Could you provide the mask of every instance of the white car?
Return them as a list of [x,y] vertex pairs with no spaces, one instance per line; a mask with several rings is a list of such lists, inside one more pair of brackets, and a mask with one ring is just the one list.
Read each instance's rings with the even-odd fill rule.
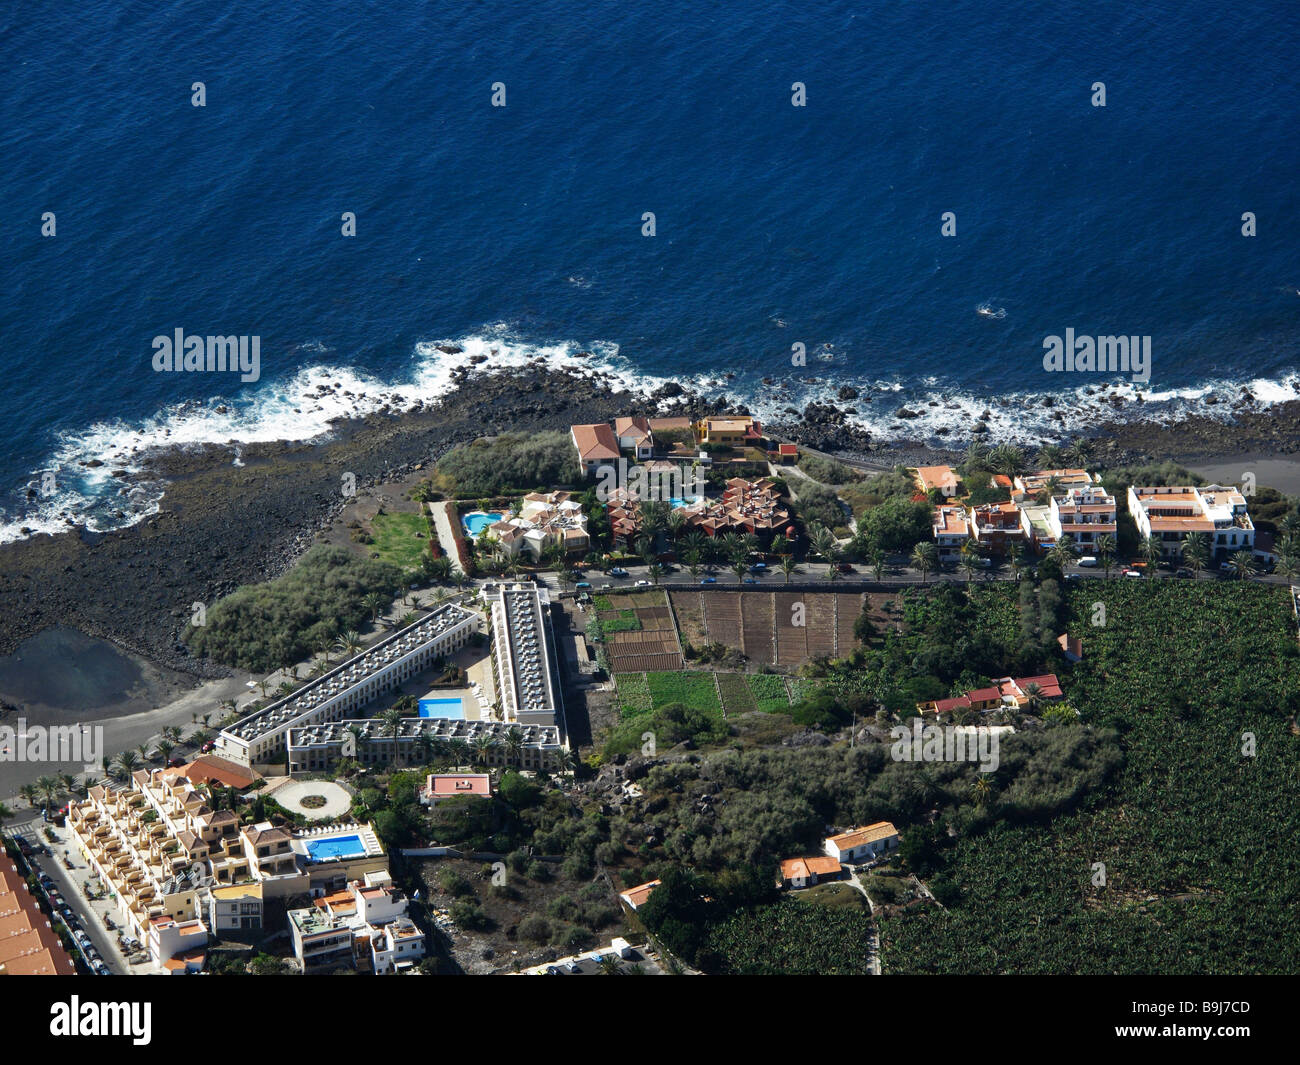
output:
[[651,582],[646,579],[640,579],[635,582],[635,587],[647,587],[651,586]]
[[1077,560],[1077,565],[1080,567],[1094,567],[1098,566],[1098,559],[1093,556],[1083,556]]

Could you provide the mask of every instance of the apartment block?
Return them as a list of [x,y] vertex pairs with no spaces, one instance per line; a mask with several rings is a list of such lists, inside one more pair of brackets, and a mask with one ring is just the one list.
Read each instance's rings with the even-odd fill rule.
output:
[[424,765],[436,755],[463,752],[465,762],[472,760],[493,767],[515,766],[522,769],[556,771],[563,769],[565,749],[558,726],[520,725],[511,723],[437,718],[403,718],[396,738],[377,719],[355,719],[291,729],[288,754],[290,774],[331,771],[346,756],[369,768],[382,768],[394,763],[408,766]]
[[288,916],[295,957],[304,973],[308,973],[346,966],[378,975],[392,974],[412,968],[425,956],[425,935],[407,915],[408,900],[392,883],[385,871],[349,882],[345,889],[314,899],[312,907],[290,911]]
[[1235,487],[1216,485],[1202,486],[1130,486],[1128,493],[1129,510],[1142,537],[1154,536],[1160,543],[1164,556],[1176,555],[1183,540],[1192,533],[1204,534],[1214,558],[1222,558],[1238,550],[1254,550],[1255,530],[1244,495]]
[[1081,554],[1096,555],[1098,539],[1104,535],[1113,538],[1118,534],[1116,499],[1097,484],[1086,487],[1072,487],[1062,495],[1052,495],[1049,505],[1048,523],[1056,542],[1066,535],[1070,535]]
[[289,730],[294,728],[356,716],[355,712],[434,664],[437,660],[451,656],[480,631],[480,615],[453,603],[443,604],[409,626],[396,631],[319,678],[312,680],[290,695],[245,718],[221,732],[216,742],[217,753],[241,765],[281,765],[287,756]]

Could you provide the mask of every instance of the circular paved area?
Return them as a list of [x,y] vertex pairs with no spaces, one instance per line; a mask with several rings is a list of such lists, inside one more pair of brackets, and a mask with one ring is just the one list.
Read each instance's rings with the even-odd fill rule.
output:
[[[273,791],[272,797],[283,807],[313,820],[337,817],[347,813],[351,805],[351,797],[347,790],[335,783],[316,781],[292,781]],[[319,796],[325,800],[323,805],[304,806],[303,800],[311,796]]]

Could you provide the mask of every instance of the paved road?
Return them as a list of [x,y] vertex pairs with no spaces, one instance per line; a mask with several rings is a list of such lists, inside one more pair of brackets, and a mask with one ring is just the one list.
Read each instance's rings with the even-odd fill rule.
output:
[[[853,572],[827,579],[828,564],[821,562],[801,563],[789,580],[790,585],[825,584],[828,589],[869,584],[904,585],[944,582],[966,584],[969,578],[960,570],[932,572],[924,576],[900,560],[886,567],[878,582],[871,567],[853,563]],[[788,582],[779,567],[771,566],[762,577],[751,574],[741,581],[725,566],[701,567],[699,576],[692,576],[684,566],[676,565],[672,571],[661,575],[658,585],[671,587],[700,586],[711,576],[710,586],[778,591]],[[627,566],[628,576],[623,578],[610,577],[593,568],[583,568],[583,579],[592,585],[592,591],[602,591],[606,584],[619,591],[634,589],[638,580],[650,580],[647,566]],[[1017,578],[1008,565],[974,574],[974,582],[996,580],[1013,581]],[[1066,574],[1067,579],[1105,580],[1106,576],[1100,568],[1070,566]],[[541,573],[536,578],[549,587],[564,591],[573,589],[573,583],[561,582],[556,573]],[[1200,581],[1237,580],[1232,575],[1205,569],[1196,579]],[[1291,582],[1280,574],[1257,574],[1251,580],[1284,585]],[[1173,571],[1157,569],[1153,579],[1186,580],[1191,578],[1177,578]],[[1112,566],[1109,580],[1134,580],[1121,576],[1121,567]]]
[[[109,903],[101,903],[98,911],[84,893],[81,886],[91,874],[87,864],[74,847],[48,841],[43,834],[44,825],[38,812],[24,811],[29,817],[28,822],[16,822],[5,827],[14,834],[23,834],[33,841],[46,846],[51,855],[35,854],[29,859],[35,869],[49,874],[63,898],[79,919],[80,927],[85,930],[102,959],[116,976],[130,971],[117,945],[115,932],[109,932],[103,923],[101,911],[107,912]],[[71,871],[64,863],[62,856],[66,848],[71,858]],[[59,833],[66,837],[66,832]]]

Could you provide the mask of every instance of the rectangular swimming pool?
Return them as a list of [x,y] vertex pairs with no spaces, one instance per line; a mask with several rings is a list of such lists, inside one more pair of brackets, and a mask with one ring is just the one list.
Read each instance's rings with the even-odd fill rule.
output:
[[418,703],[418,710],[420,718],[438,718],[463,720],[465,716],[462,698],[419,699]]
[[324,861],[329,859],[358,857],[366,854],[366,848],[358,835],[347,835],[306,842],[306,847],[312,859],[316,861]]

